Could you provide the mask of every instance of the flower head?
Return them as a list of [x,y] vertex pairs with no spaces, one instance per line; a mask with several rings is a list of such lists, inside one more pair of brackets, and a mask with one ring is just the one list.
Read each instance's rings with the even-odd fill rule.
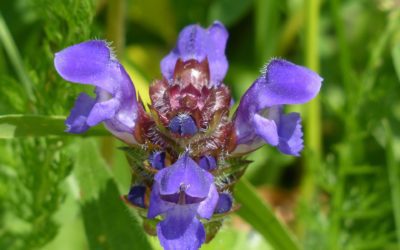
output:
[[[283,153],[298,156],[303,148],[301,121],[299,113],[285,114],[283,110],[285,104],[303,104],[318,95],[322,80],[317,74],[308,69],[280,59],[274,59],[269,62],[260,76],[243,96],[232,120],[229,115],[232,99],[228,88],[223,82],[229,65],[224,52],[229,33],[221,23],[216,22],[206,29],[194,24],[181,30],[176,46],[161,62],[162,79],[156,80],[150,85],[150,99],[149,112],[145,111],[141,102],[137,100],[134,87],[122,65],[114,57],[107,43],[103,41],[90,41],[72,46],[56,54],[55,67],[59,74],[68,81],[95,86],[96,99],[82,92],[66,121],[68,133],[81,133],[101,122],[117,137],[128,144],[126,150],[133,172],[133,185],[125,200],[137,208],[147,210],[146,220],[155,220],[157,225],[151,233],[156,233],[164,249],[198,249],[205,242],[212,239],[216,225],[222,225],[222,217],[233,210],[235,201],[230,193],[247,166],[240,157],[266,143],[276,147]],[[213,230],[208,230],[207,220],[213,220]],[[212,216],[218,214],[217,219]]]
[[151,218],[161,214],[165,216],[165,219],[157,225],[157,234],[161,243],[165,249],[198,249],[205,240],[205,231],[203,226],[200,222],[199,218],[210,219],[214,212],[218,199],[218,193],[215,185],[213,175],[201,168],[186,153],[172,165],[159,171],[154,178],[154,182],[150,199],[150,204],[148,213],[148,217]]
[[265,142],[273,146],[277,146],[280,151],[284,153],[298,156],[303,147],[302,133],[301,128],[301,119],[299,113],[293,113],[286,115],[283,112],[283,105],[288,104],[301,104],[309,101],[317,95],[321,86],[322,78],[314,72],[308,69],[280,59],[273,59],[266,67],[265,71],[253,84],[247,91],[242,98],[234,117],[238,145],[235,151],[238,153],[243,153],[251,151],[259,147]]
[[179,35],[176,47],[161,61],[161,70],[165,79],[169,80],[173,78],[178,61],[189,62],[189,61],[198,62],[208,61],[209,67],[204,71],[209,71],[210,75],[208,81],[210,85],[216,86],[222,83],[228,69],[228,63],[225,54],[225,48],[228,37],[228,33],[224,26],[219,22],[215,22],[207,30],[197,25],[190,25],[184,28]]
[[54,62],[57,72],[65,79],[74,83],[89,84],[95,86],[96,99],[93,98],[84,93],[80,94],[70,115],[66,120],[67,132],[74,133],[82,133],[91,127],[104,122],[109,131],[119,138],[130,144],[137,143],[133,136],[133,131],[136,124],[138,108],[136,97],[135,89],[128,75],[123,67],[116,59],[107,43],[103,41],[94,40],[72,46],[56,53]]

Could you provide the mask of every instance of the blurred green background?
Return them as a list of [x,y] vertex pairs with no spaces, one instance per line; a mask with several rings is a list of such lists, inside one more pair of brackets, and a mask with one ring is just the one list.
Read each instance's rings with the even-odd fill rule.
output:
[[305,149],[300,158],[285,156],[272,147],[264,147],[248,157],[253,161],[235,195],[242,208],[228,219],[216,238],[201,249],[400,249],[400,2],[396,0],[155,0],[19,0],[11,1],[1,0],[0,5],[0,249],[160,249],[157,238],[144,236],[137,213],[124,205],[119,196],[128,192],[130,183],[130,171],[123,152],[117,148],[122,144],[108,136],[101,127],[84,135],[74,136],[65,134],[63,122],[80,91],[92,91],[90,87],[67,83],[58,76],[53,67],[54,53],[70,45],[94,38],[111,40],[119,59],[127,69],[143,101],[148,101],[147,89],[152,80],[160,78],[159,62],[173,47],[180,29],[194,22],[206,27],[216,20],[223,21],[230,33],[226,52],[230,66],[225,82],[229,86],[236,101],[252,83],[266,63],[273,57],[281,57],[316,70],[325,79],[319,97],[310,104],[287,109],[302,112],[305,137]]

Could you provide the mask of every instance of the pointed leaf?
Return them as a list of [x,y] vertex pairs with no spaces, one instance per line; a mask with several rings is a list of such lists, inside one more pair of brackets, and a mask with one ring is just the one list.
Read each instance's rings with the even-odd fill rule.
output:
[[[59,116],[27,115],[19,114],[11,114],[9,115],[4,115],[0,116],[0,139],[10,139],[20,137],[29,137],[52,136],[67,136],[72,134],[65,132],[66,127],[64,126],[65,117]],[[77,135],[74,134],[73,136],[104,136],[111,135],[102,126],[98,126],[89,130],[88,132],[83,134]]]
[[295,250],[300,249],[294,237],[281,223],[276,217],[271,208],[258,196],[256,191],[249,182],[242,178],[243,179],[236,184],[234,195],[238,203],[241,204],[241,208],[237,212],[241,217],[254,227],[275,249],[284,250]]
[[120,197],[121,195],[107,168],[105,161],[103,160],[93,138],[80,141],[79,147],[78,159],[76,163],[75,172],[80,187],[81,201],[81,206],[85,228],[90,247],[90,249],[112,249],[119,250],[142,249],[151,249],[150,245],[137,217],[131,214]]

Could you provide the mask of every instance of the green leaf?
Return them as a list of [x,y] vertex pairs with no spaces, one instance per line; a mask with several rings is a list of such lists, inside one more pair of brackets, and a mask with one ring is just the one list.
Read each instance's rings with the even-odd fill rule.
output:
[[14,41],[3,18],[0,12],[0,40],[4,47],[6,52],[8,55],[10,60],[13,65],[16,72],[25,89],[27,95],[30,100],[34,102],[35,98],[33,91],[32,83],[27,73],[24,68],[20,54]]
[[400,81],[400,43],[394,45],[391,52],[394,65],[395,70],[398,78]]
[[[176,35],[176,18],[174,14],[176,10],[171,5],[171,1],[163,1],[153,0],[143,1],[133,0],[129,6],[128,11],[128,18],[146,28],[146,30],[150,31],[160,36],[166,41],[170,43],[174,42]],[[157,13],[157,15],[153,15],[148,13]]]
[[400,175],[399,166],[396,162],[395,155],[392,130],[388,120],[385,119],[383,122],[383,126],[386,132],[386,157],[388,169],[388,174],[391,191],[392,202],[393,210],[395,220],[396,232],[397,242],[400,246]]
[[249,182],[242,178],[243,179],[236,184],[234,194],[237,202],[241,204],[241,208],[237,212],[242,218],[254,227],[257,231],[261,233],[264,237],[275,249],[284,250],[293,250],[300,249],[294,237],[279,221],[270,207],[258,196],[256,191]]
[[211,23],[216,20],[219,20],[227,26],[231,26],[246,14],[251,8],[253,4],[253,0],[234,0],[236,1],[228,0],[217,0],[219,1],[214,1],[210,8],[208,15],[208,21]]
[[[74,135],[65,132],[65,124],[64,126],[65,117],[59,116],[26,115],[18,114],[12,114],[10,115],[6,115],[0,116],[0,139],[9,139],[21,137],[29,137],[52,136],[61,136]],[[100,127],[94,127],[96,128],[92,128],[87,132],[78,136],[104,136],[109,134],[104,128]]]
[[113,249],[117,250],[144,249],[151,249],[151,248],[143,229],[139,223],[138,219],[131,215],[120,197],[120,194],[116,185],[111,176],[106,164],[102,158],[94,139],[84,139],[79,144],[79,151],[75,171],[80,188],[81,200],[81,206],[87,238],[91,249]]

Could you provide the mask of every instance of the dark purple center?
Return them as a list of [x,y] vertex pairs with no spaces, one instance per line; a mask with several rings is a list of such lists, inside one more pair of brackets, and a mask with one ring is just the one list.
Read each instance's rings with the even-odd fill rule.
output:
[[170,131],[176,134],[178,134],[182,136],[192,136],[198,132],[198,129],[195,123],[195,122],[191,116],[187,114],[180,114],[171,119],[171,120],[168,127],[169,127]]

